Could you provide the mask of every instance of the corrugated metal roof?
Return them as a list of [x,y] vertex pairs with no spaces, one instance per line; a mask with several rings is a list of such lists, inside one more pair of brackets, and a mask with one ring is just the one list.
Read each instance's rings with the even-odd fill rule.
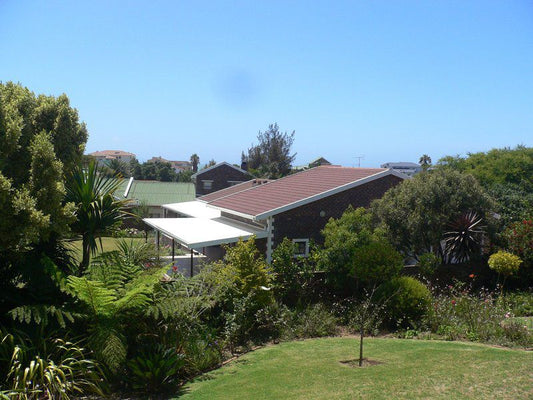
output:
[[[193,183],[172,182],[146,181],[140,180],[134,180],[128,192],[127,199],[133,199],[151,206],[160,206],[164,204],[191,201],[195,199],[195,188]],[[122,198],[128,184],[128,180],[124,180],[115,194]]]
[[298,205],[307,200],[311,201],[330,194],[329,191],[342,191],[346,185],[354,184],[358,181],[362,183],[374,177],[379,177],[389,173],[395,173],[390,170],[379,168],[352,168],[336,166],[321,166],[281,178],[272,182],[217,199],[208,203],[210,206],[261,219],[269,213],[273,214],[277,210],[281,211],[285,208]]

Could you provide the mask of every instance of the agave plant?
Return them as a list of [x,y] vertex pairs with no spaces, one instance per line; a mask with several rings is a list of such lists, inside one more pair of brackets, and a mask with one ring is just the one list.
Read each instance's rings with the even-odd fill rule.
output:
[[448,224],[449,230],[443,234],[445,243],[444,252],[449,261],[453,260],[460,263],[467,261],[480,250],[481,244],[481,240],[484,234],[485,226],[481,225],[483,219],[476,213],[471,211],[461,215],[455,220]]

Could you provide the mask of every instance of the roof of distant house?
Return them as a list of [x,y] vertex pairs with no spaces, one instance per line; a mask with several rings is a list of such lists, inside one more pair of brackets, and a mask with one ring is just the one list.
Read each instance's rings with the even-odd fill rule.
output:
[[261,185],[216,199],[207,203],[213,207],[238,215],[259,220],[320,199],[388,175],[394,175],[404,179],[406,176],[391,169],[375,168],[354,168],[335,166],[319,166]]
[[261,179],[257,178],[234,185],[227,188],[216,191],[202,196],[197,199],[198,200],[206,202],[211,202],[218,199],[252,188],[257,186],[271,182],[273,180],[265,179]]
[[[134,199],[139,202],[143,202],[150,206],[160,206],[164,204],[191,201],[195,199],[195,188],[192,183],[170,182],[163,182],[148,180],[133,180],[130,178],[123,181],[115,194],[120,196],[121,198]],[[125,195],[127,189],[127,194]]]
[[251,175],[248,171],[241,169],[241,168],[226,162],[220,162],[210,167],[202,169],[191,176],[193,179],[202,174],[211,170],[219,167],[225,165],[235,169],[241,172],[246,174]]
[[383,164],[382,163],[381,167],[386,168],[422,168],[419,164],[411,162],[388,162]]
[[134,153],[127,152],[119,150],[106,150],[102,151],[97,151],[87,154],[90,156],[96,157],[100,157],[105,156],[103,157],[110,156],[131,156],[135,157]]

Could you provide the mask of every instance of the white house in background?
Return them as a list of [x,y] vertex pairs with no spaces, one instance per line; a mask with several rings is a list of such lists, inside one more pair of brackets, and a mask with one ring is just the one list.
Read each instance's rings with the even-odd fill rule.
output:
[[192,170],[192,166],[191,162],[187,161],[174,161],[165,159],[160,156],[158,157],[153,157],[146,162],[157,162],[157,161],[166,163],[170,163],[172,167],[176,173],[179,173]]
[[119,150],[105,150],[103,151],[98,151],[87,154],[92,157],[96,160],[98,164],[108,164],[111,160],[115,159],[128,164],[131,160],[136,158],[135,154]]
[[396,171],[408,176],[412,176],[422,171],[422,167],[418,164],[410,162],[388,162],[381,165],[381,168],[388,168]]

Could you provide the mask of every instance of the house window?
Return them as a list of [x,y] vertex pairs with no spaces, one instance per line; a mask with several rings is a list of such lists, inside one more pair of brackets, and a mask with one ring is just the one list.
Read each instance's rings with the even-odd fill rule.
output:
[[294,255],[298,257],[305,257],[309,255],[309,239],[293,239],[293,243],[295,244],[295,253]]
[[212,185],[213,181],[211,180],[202,180],[203,188],[204,190],[208,190],[212,189]]

